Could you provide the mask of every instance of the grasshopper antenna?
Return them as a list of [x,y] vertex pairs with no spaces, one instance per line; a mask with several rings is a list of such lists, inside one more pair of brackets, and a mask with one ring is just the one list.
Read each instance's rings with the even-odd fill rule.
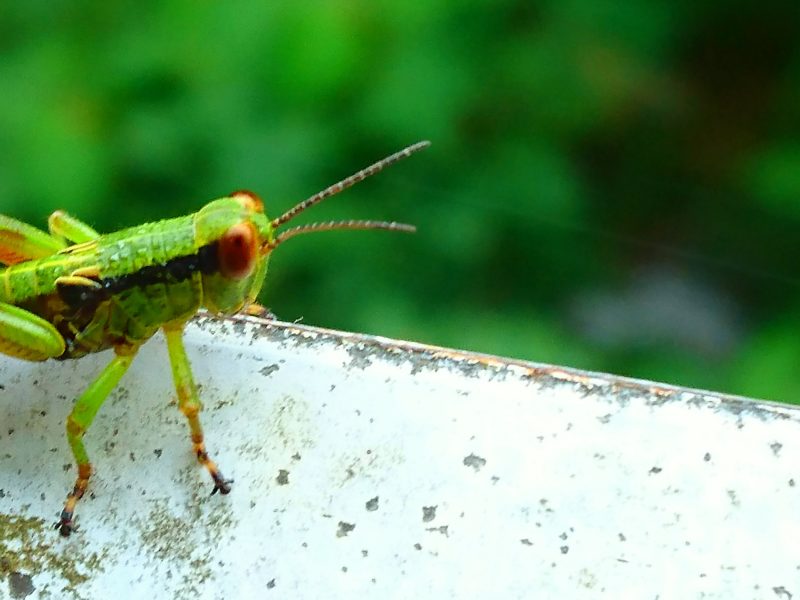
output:
[[327,231],[339,229],[359,229],[363,230],[370,229],[378,229],[411,233],[417,231],[415,226],[403,223],[382,221],[366,220],[350,220],[346,221],[335,221],[314,223],[290,228],[277,235],[274,240],[266,245],[269,251],[273,250],[277,246],[284,241],[292,237],[303,234],[320,231]]
[[[274,229],[287,222],[303,211],[320,202],[343,191],[399,161],[430,145],[430,141],[420,141],[405,148],[373,164],[313,195],[295,206],[270,223]],[[291,236],[312,231],[346,228],[351,229],[389,229],[405,231],[412,231],[411,226],[392,223],[369,221],[349,221],[340,223],[350,225],[333,227],[334,223],[321,223],[295,228],[288,230],[277,237],[271,246],[273,247],[283,239],[288,239],[290,231],[295,231]]]

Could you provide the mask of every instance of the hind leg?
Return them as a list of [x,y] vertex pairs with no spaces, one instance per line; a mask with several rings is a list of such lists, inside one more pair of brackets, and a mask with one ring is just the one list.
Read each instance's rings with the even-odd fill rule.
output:
[[65,341],[61,335],[50,322],[28,311],[16,306],[0,302],[0,353],[17,358],[32,361],[41,361],[59,356],[65,352]]

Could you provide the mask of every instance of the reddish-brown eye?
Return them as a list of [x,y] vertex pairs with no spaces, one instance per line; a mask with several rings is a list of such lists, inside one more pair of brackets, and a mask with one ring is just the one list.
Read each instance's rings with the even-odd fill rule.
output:
[[240,190],[233,192],[230,196],[244,207],[250,211],[263,213],[264,209],[263,203],[259,196],[252,192],[245,190]]
[[254,225],[249,222],[243,222],[229,228],[219,241],[218,254],[220,273],[227,278],[237,280],[245,278],[252,273],[259,256],[258,237]]

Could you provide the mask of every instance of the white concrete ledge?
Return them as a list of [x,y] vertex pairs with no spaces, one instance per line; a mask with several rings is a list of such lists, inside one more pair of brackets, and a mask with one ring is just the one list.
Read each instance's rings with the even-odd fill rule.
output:
[[72,401],[109,358],[106,354],[70,362],[33,364],[0,358],[0,598],[445,598],[675,598],[800,598],[800,518],[800,411],[792,407],[604,375],[283,323],[240,318],[223,321],[202,318],[190,327],[188,349],[205,402],[204,421],[210,451],[235,484],[230,496],[208,496],[212,485],[191,454],[186,424],[176,408],[164,344],[160,337],[145,346],[86,438],[97,473],[77,513],[78,532],[62,540],[53,528],[74,473],[62,426]]

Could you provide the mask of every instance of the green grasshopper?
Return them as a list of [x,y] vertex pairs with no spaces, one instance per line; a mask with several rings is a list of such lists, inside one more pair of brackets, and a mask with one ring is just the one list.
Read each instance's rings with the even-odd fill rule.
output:
[[57,528],[64,537],[73,532],[75,506],[85,493],[93,470],[82,440],[103,403],[129,367],[140,346],[162,328],[165,335],[179,407],[188,420],[195,455],[214,481],[213,493],[229,494],[232,481],[225,478],[207,452],[199,416],[201,404],[182,339],[185,323],[202,308],[216,315],[230,315],[252,307],[265,279],[270,252],[287,239],[300,234],[337,229],[378,229],[413,232],[414,226],[393,222],[352,220],[315,223],[289,228],[277,234],[277,229],[303,211],[429,145],[421,141],[383,159],[304,200],[274,220],[267,219],[261,199],[245,190],[212,201],[195,213],[101,235],[86,224],[58,210],[48,218],[49,233],[0,214],[0,263],[8,266],[0,271],[0,353],[30,361],[73,358],[111,348],[115,357],[77,400],[66,422],[67,438],[77,466],[77,481],[67,497]]

